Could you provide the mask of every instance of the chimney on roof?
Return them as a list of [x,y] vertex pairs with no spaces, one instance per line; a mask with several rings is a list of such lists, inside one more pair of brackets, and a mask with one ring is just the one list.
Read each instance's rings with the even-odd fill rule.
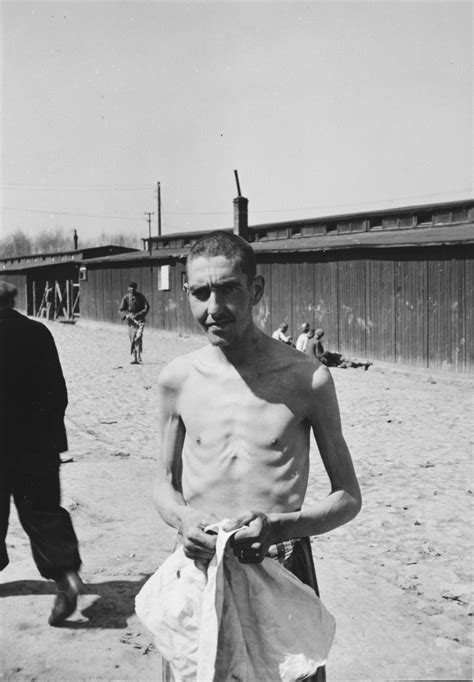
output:
[[248,199],[241,195],[240,185],[237,170],[234,171],[237,186],[238,196],[233,200],[234,212],[234,221],[233,232],[247,241],[249,236],[248,225]]
[[78,248],[78,238],[77,231],[78,230],[74,229],[73,237],[74,243],[74,250],[77,250]]
[[248,241],[249,232],[248,229],[248,199],[244,197],[238,197],[233,200],[234,210],[234,223],[233,232]]

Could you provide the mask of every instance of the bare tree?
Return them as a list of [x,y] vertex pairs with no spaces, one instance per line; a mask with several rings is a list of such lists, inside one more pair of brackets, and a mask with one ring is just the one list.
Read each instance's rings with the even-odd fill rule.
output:
[[[74,246],[73,242],[72,231],[58,226],[53,229],[43,229],[34,237],[30,237],[20,229],[0,239],[0,258],[7,258],[24,256],[36,253],[47,253],[73,250]],[[92,238],[84,240],[80,239],[80,229],[78,229],[79,235],[79,249],[105,245],[125,246],[132,248],[140,248],[141,244],[139,238],[123,233],[109,233],[103,232]]]
[[37,253],[48,253],[56,251],[63,251],[71,249],[71,245],[72,239],[64,235],[64,230],[57,226],[55,229],[48,230],[44,230],[38,234],[34,240],[34,251]]
[[31,239],[21,230],[17,230],[1,239],[0,240],[0,257],[16,257],[22,255],[30,255],[33,251],[33,245]]

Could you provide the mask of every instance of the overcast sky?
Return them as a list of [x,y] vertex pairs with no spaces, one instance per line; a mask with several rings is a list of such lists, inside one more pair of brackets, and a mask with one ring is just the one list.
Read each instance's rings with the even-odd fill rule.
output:
[[472,197],[473,175],[473,5],[469,2],[336,2],[226,2],[16,2],[2,2],[2,235],[20,228],[32,235],[46,228],[60,226],[87,239],[97,232],[127,232],[135,236],[147,236],[146,210],[153,212],[153,234],[157,229],[156,182],[161,181],[163,233],[232,226],[232,199],[237,195],[233,171],[238,169],[243,194],[249,198],[249,224]]

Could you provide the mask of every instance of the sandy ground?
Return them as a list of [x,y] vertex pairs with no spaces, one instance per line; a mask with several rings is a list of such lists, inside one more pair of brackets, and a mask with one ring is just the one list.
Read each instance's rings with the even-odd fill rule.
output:
[[[337,619],[337,635],[328,666],[328,680],[455,680],[472,678],[471,655],[472,471],[469,459],[474,439],[472,428],[474,378],[376,365],[369,370],[333,370],[346,434],[362,487],[365,507],[354,522],[312,542],[323,600]],[[1,634],[1,676],[6,680],[161,680],[159,658],[150,637],[134,616],[134,595],[173,548],[175,533],[161,522],[153,507],[151,493],[158,436],[156,417],[156,380],[163,365],[176,356],[203,345],[204,339],[146,329],[143,366],[129,365],[127,331],[121,326],[79,323],[75,325],[49,324],[57,343],[71,397],[67,417],[71,461],[61,467],[64,506],[71,512],[81,548],[85,589],[76,614],[59,629],[46,625],[55,585],[40,578],[31,558],[28,542],[13,511],[8,541],[11,563],[0,576]],[[312,465],[307,501],[327,494],[327,479],[316,451],[311,450]]]

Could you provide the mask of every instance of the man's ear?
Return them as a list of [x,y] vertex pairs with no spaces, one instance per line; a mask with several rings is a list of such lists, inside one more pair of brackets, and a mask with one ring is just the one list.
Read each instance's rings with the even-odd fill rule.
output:
[[189,287],[188,282],[184,282],[183,285],[183,290],[188,296],[189,294]]
[[258,274],[253,281],[253,305],[258,304],[262,297],[264,292],[265,282],[264,277]]

